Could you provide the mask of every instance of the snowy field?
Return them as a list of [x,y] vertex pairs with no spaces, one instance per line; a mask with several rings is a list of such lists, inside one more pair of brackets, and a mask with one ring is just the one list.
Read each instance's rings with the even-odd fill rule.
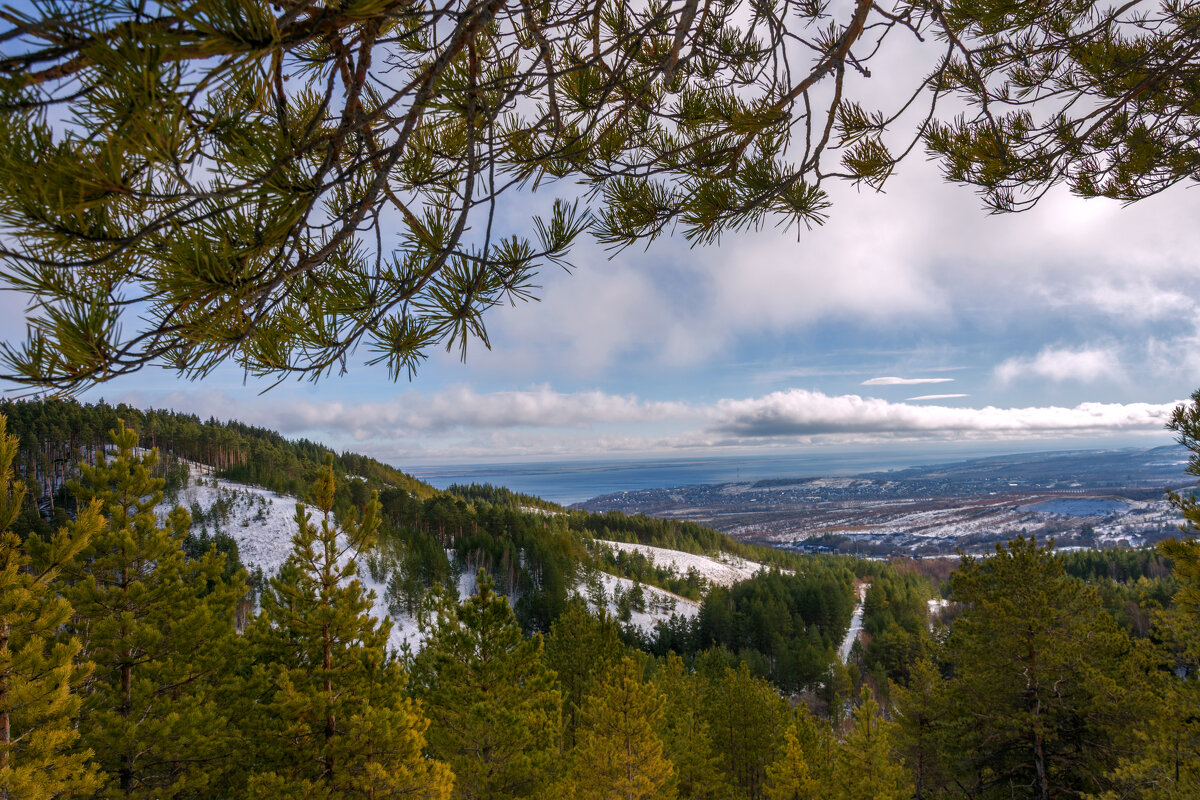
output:
[[720,559],[640,544],[597,540],[597,542],[625,552],[640,552],[657,566],[672,568],[681,576],[686,575],[688,571],[694,569],[696,573],[714,585],[728,586],[751,578],[758,572],[767,568],[761,564],[746,560],[727,554],[722,554]]
[[[196,506],[207,514],[221,499],[232,504],[227,520],[211,523],[194,521],[193,530],[198,524],[213,534],[218,529],[237,540],[242,561],[248,567],[260,567],[267,576],[276,573],[291,550],[291,539],[297,529],[295,518],[297,499],[258,487],[198,475],[194,472],[188,487],[180,491],[176,503],[189,510]],[[169,510],[168,503],[159,512]]]
[[[1096,546],[1139,546],[1155,539],[1146,536],[1151,532],[1173,531],[1178,524],[1178,512],[1165,500],[1119,500],[1121,507],[1090,497],[1076,499],[1049,500],[1015,506],[1010,499],[977,499],[955,506],[927,507],[935,498],[864,500],[846,504],[843,510],[824,508],[817,521],[815,515],[802,519],[779,518],[773,522],[732,526],[724,531],[736,538],[747,536],[770,539],[782,546],[797,545],[808,538],[828,534],[847,536],[867,542],[890,544],[899,551],[940,552],[961,540],[1002,540],[1023,531],[1043,539],[1078,530],[1085,521],[1093,526]],[[1077,516],[1084,509],[1096,512],[1097,516]]]

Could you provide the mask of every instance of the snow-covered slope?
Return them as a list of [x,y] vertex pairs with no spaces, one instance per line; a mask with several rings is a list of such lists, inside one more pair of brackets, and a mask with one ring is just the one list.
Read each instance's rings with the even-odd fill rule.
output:
[[[665,622],[675,615],[691,620],[699,613],[700,603],[676,595],[656,587],[642,584],[640,587],[643,599],[636,607],[631,607],[626,623],[650,634],[658,622]],[[576,593],[587,601],[589,607],[593,612],[603,608],[612,616],[620,620],[622,598],[635,591],[635,581],[597,571],[586,574],[576,589]]]
[[[174,503],[164,503],[159,510],[163,518],[175,503],[193,511],[194,529],[214,534],[219,530],[237,540],[240,557],[248,569],[259,568],[268,576],[275,574],[291,552],[297,498],[262,488],[212,477],[208,469],[193,464],[190,485],[181,491]],[[662,548],[605,541],[611,547],[642,552],[660,566],[670,566],[684,576],[690,568],[714,585],[727,585],[749,578],[763,566],[730,556],[721,560]],[[658,622],[677,615],[692,619],[699,611],[700,604],[652,586],[641,585],[642,600],[624,605],[630,608],[627,623],[650,633]],[[386,603],[386,576],[374,580],[365,564],[360,562],[359,579],[373,594],[373,616],[392,619],[391,647],[399,649],[404,645],[419,649],[422,639],[416,620],[404,614],[391,614]],[[634,581],[600,572],[582,575],[575,591],[595,609],[602,606],[615,616],[619,616],[621,598],[635,591]],[[466,596],[475,590],[473,571],[459,576],[459,595]]]
[[748,579],[758,572],[765,569],[764,565],[727,554],[722,554],[720,559],[668,549],[638,544],[597,540],[602,543],[616,549],[628,552],[640,552],[658,566],[672,568],[682,576],[690,570],[695,570],[698,575],[715,585],[728,586]]
[[[276,573],[291,550],[291,539],[296,530],[295,516],[297,499],[258,487],[201,476],[194,471],[189,486],[179,492],[177,504],[193,511],[194,526],[198,525],[213,533],[218,529],[231,536],[237,541],[241,558],[246,567],[259,567],[268,575]],[[229,503],[229,513],[227,519],[208,521],[194,512],[197,508],[207,517],[219,503]]]
[[[179,493],[176,503],[188,509],[198,508],[204,516],[193,523],[207,529],[210,534],[219,530],[236,539],[242,563],[248,568],[260,568],[268,576],[276,573],[291,551],[293,536],[297,529],[295,518],[297,498],[279,494],[267,489],[204,476],[199,470],[193,468],[191,484]],[[372,578],[368,570],[360,562],[359,579],[374,596],[372,614],[378,619],[391,619],[393,624],[389,645],[398,651],[406,642],[412,648],[420,647],[421,637],[416,620],[406,615],[392,615],[387,608],[385,584]],[[214,509],[228,509],[224,519],[210,519]],[[173,504],[165,503],[159,510],[163,516]]]

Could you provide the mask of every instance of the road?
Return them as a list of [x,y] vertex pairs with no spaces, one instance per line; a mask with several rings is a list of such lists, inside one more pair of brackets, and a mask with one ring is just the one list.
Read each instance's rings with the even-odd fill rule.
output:
[[864,603],[865,595],[870,585],[869,583],[860,583],[858,587],[858,601],[853,613],[849,629],[839,649],[840,660],[844,663],[848,662],[852,647],[862,630]]

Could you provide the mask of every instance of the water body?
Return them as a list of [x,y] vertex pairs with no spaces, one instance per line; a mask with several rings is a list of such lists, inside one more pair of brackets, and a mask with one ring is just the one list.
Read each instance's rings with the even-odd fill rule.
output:
[[1056,514],[1080,517],[1104,516],[1113,513],[1126,511],[1131,507],[1130,503],[1119,499],[1096,497],[1081,497],[1079,498],[1057,498],[1026,506],[1021,507],[1021,510],[1050,514]]
[[933,448],[924,451],[888,453],[877,449],[849,450],[780,456],[757,456],[691,459],[620,461],[579,461],[403,467],[404,471],[440,489],[456,484],[487,483],[566,505],[579,502],[601,495],[624,491],[783,478],[847,476],[865,472],[903,468],[995,454],[995,451]]

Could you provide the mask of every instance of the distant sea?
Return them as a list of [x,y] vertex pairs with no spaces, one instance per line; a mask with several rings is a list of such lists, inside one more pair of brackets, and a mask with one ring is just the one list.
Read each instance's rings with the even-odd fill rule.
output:
[[580,502],[597,496],[625,491],[782,478],[845,476],[868,472],[958,461],[1020,451],[1010,444],[1008,448],[942,448],[892,453],[876,450],[822,452],[818,454],[620,461],[570,461],[402,467],[404,471],[442,490],[452,484],[488,483],[564,505]]

